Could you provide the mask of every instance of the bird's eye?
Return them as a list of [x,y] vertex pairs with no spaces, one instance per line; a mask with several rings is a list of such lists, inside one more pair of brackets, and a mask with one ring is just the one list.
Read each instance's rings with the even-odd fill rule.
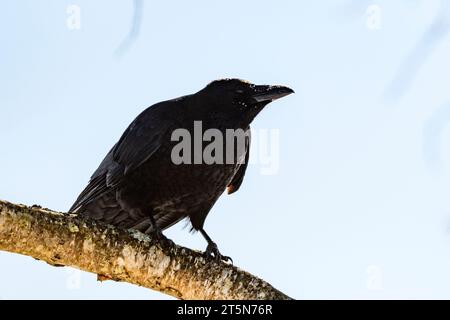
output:
[[236,90],[236,93],[241,94],[245,91],[243,90],[240,89]]

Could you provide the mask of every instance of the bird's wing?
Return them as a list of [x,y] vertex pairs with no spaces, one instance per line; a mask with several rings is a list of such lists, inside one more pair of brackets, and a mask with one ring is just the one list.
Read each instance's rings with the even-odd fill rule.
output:
[[245,159],[244,163],[240,165],[238,170],[235,174],[232,180],[228,186],[227,187],[227,194],[231,194],[237,191],[240,187],[243,181],[244,177],[248,164],[249,160],[250,148],[251,138],[251,134],[250,127],[248,127],[245,131],[249,133],[246,135],[245,146]]
[[162,145],[167,145],[169,141],[163,141],[171,137],[167,135],[176,127],[174,119],[166,119],[159,111],[150,109],[136,119],[128,128],[122,136],[113,152],[113,160],[115,165],[109,168],[107,175],[107,185],[114,186],[119,183],[123,176],[137,168],[145,162],[160,149]]
[[147,109],[138,116],[130,125],[123,134],[119,141],[111,150],[91,177],[89,184],[82,192],[69,211],[74,212],[98,198],[117,186],[122,180],[127,173],[137,168],[151,157],[161,146],[170,133],[171,129],[175,127],[175,122],[165,117],[162,112],[164,108],[156,105]]

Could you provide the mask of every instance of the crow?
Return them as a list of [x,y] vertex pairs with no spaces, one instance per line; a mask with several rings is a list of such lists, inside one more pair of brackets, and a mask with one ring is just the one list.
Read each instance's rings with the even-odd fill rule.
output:
[[[272,101],[293,93],[292,89],[282,86],[255,85],[239,79],[220,79],[212,82],[197,93],[158,103],[144,110],[129,126],[92,175],[87,187],[83,190],[69,211],[96,220],[123,228],[137,230],[150,235],[162,244],[167,245],[173,243],[162,234],[163,230],[186,218],[190,221],[193,231],[199,231],[208,243],[205,254],[213,259],[226,261],[231,259],[221,254],[217,246],[203,228],[206,217],[217,200],[226,189],[229,194],[236,192],[242,183],[248,163],[250,144],[250,124],[262,109]],[[215,148],[209,147],[209,161],[205,155],[209,144],[214,144]],[[221,133],[225,138],[229,132],[233,133],[232,139],[220,138]],[[196,132],[201,127],[202,133]],[[181,148],[181,144],[187,148]]]

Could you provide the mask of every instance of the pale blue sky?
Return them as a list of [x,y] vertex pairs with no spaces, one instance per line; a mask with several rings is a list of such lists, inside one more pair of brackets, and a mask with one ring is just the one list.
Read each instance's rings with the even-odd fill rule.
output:
[[[253,128],[280,129],[280,172],[271,176],[261,175],[257,165],[250,166],[241,190],[232,196],[223,196],[208,216],[206,227],[225,255],[231,255],[237,265],[265,279],[294,298],[450,298],[450,199],[450,132],[448,128],[450,95],[450,41],[447,33],[418,58],[412,53],[440,9],[438,0],[322,1],[144,1],[142,27],[135,43],[121,57],[114,53],[128,32],[133,14],[132,1],[21,1],[4,2],[0,14],[0,120],[0,198],[15,202],[40,205],[63,211],[68,209],[106,153],[137,114],[152,103],[197,91],[213,79],[225,77],[240,77],[256,83],[284,84],[293,88],[297,93],[269,106],[256,120]],[[127,284],[110,282],[97,283],[93,274],[73,274],[65,268],[54,268],[30,258],[0,252],[0,298],[167,298],[159,293]],[[419,67],[401,97],[385,99],[388,88],[402,88],[402,84],[390,84],[410,55]],[[166,233],[178,243],[203,250],[206,244],[200,235],[190,235],[181,222]],[[380,30],[372,30],[366,26],[366,9],[372,3],[382,8]],[[66,9],[71,3],[81,7],[81,30],[68,30]]]

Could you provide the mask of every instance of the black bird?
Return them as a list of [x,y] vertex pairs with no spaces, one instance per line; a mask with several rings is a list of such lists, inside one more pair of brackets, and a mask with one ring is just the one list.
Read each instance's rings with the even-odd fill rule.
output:
[[[185,218],[189,218],[193,230],[200,231],[208,243],[205,254],[216,259],[230,259],[221,255],[218,248],[205,231],[203,227],[206,216],[221,194],[227,189],[229,194],[238,190],[243,180],[248,163],[250,143],[250,124],[257,114],[269,103],[294,92],[292,89],[282,86],[255,85],[238,79],[225,79],[212,82],[197,93],[158,103],[146,109],[132,122],[93,174],[88,185],[82,192],[69,211],[120,227],[137,230],[151,235],[163,243],[170,243],[168,239],[163,236],[162,231]],[[195,123],[201,122],[202,130],[214,129],[225,136],[227,129],[246,131],[244,148],[238,148],[238,142],[231,152],[233,161],[226,161],[225,157],[231,150],[223,152],[223,161],[217,160],[211,165],[202,160],[202,149],[208,142],[201,141],[201,151],[193,145],[191,150],[184,150],[178,154],[188,160],[180,164],[178,160],[174,160],[174,147],[180,143],[172,135],[178,128],[194,136]],[[222,159],[216,149],[211,155]],[[225,140],[217,142],[225,147]]]

